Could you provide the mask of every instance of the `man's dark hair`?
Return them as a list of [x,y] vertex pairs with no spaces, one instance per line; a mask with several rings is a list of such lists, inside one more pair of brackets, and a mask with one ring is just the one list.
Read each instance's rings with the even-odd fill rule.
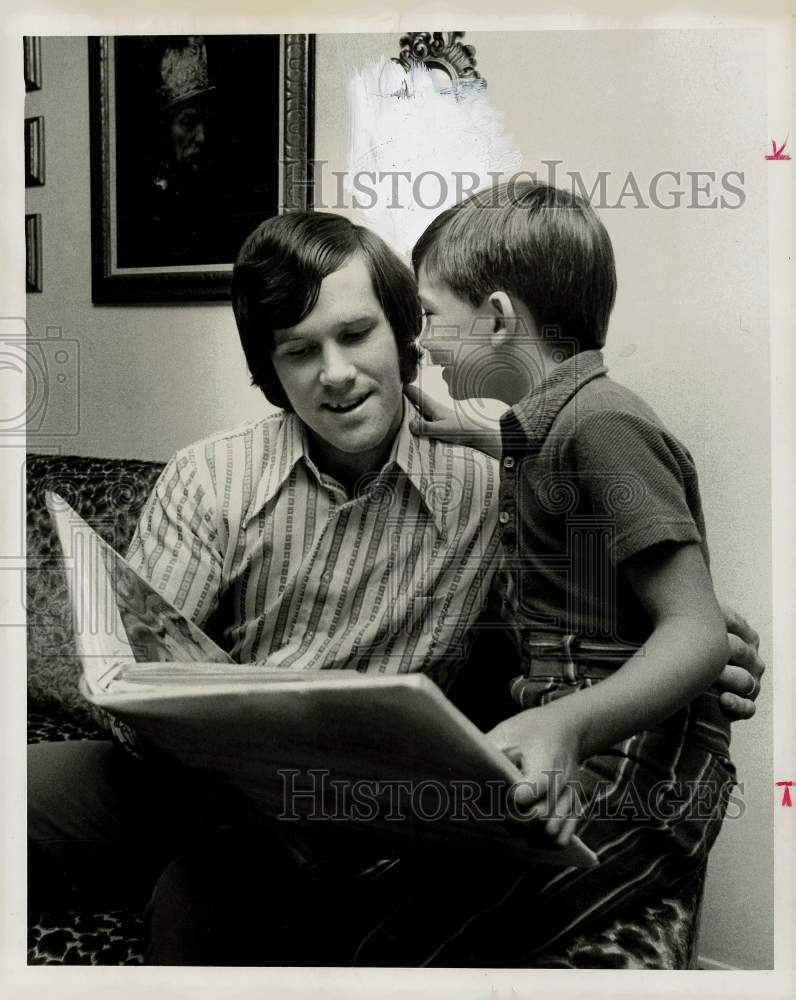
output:
[[587,201],[577,195],[534,181],[511,181],[477,193],[442,213],[429,225],[414,247],[412,261],[416,273],[423,264],[430,279],[443,282],[457,295],[478,307],[493,291],[503,291],[518,298],[527,307],[539,329],[545,327],[558,328],[560,338],[576,341],[580,351],[604,346],[617,286],[613,249],[606,229]]
[[274,330],[293,327],[309,315],[317,301],[322,281],[358,255],[364,259],[372,280],[373,290],[396,340],[402,381],[407,384],[416,378],[419,355],[417,343],[422,323],[416,283],[411,271],[379,236],[341,216],[328,213],[305,211],[288,213],[266,220],[246,238],[238,254],[232,273],[232,304],[244,352],[254,385],[258,386],[271,403],[288,411],[292,409],[273,367]]

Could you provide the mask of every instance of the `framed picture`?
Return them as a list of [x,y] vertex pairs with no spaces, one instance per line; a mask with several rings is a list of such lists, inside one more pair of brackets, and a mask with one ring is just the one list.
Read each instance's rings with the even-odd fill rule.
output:
[[40,90],[42,85],[41,66],[41,39],[37,36],[23,36],[23,61],[26,92]]
[[26,292],[42,292],[43,288],[42,277],[42,253],[41,214],[26,214],[25,219],[26,274]]
[[42,116],[36,116],[25,119],[24,126],[25,131],[24,138],[25,160],[25,187],[45,185],[44,151],[44,120]]
[[92,298],[95,304],[217,300],[229,297],[232,262],[245,236],[266,218],[285,210],[310,207],[313,116],[313,35],[90,37],[89,42],[91,154]]

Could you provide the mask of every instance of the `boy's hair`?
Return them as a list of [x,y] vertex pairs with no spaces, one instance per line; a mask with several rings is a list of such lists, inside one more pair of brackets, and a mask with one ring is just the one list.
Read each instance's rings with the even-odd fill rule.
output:
[[288,411],[292,408],[273,367],[274,330],[294,327],[314,309],[323,279],[342,268],[356,255],[362,255],[370,274],[374,292],[395,338],[399,356],[401,378],[405,385],[416,378],[419,355],[417,341],[423,324],[416,283],[411,271],[379,236],[339,215],[308,211],[295,211],[266,220],[246,238],[238,254],[233,268],[231,289],[233,310],[253,385],[258,386],[271,403]]
[[493,291],[503,291],[518,298],[527,307],[540,331],[544,327],[558,328],[563,339],[576,341],[579,351],[603,347],[616,292],[616,273],[612,245],[606,229],[586,199],[539,182],[511,181],[477,193],[442,213],[429,225],[414,247],[411,259],[416,273],[423,264],[430,278],[444,283],[456,294],[478,307]]

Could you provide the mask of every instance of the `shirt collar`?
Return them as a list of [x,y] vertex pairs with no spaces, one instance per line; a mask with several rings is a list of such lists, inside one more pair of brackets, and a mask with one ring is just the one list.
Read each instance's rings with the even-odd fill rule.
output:
[[[247,512],[244,521],[244,527],[253,518],[272,500],[285,484],[297,462],[307,455],[307,446],[306,437],[302,423],[294,413],[285,413],[279,420],[279,428],[274,438],[270,441],[262,475],[255,491],[254,499]],[[269,421],[266,421],[266,435]]]
[[443,539],[447,537],[447,520],[454,503],[454,484],[447,482],[444,471],[437,471],[437,460],[440,449],[450,447],[425,437],[418,437],[411,432],[410,424],[419,414],[404,397],[404,410],[402,422],[394,446],[390,462],[408,477],[433,519],[436,527]]
[[557,366],[536,386],[501,418],[504,441],[511,442],[519,437],[524,450],[531,449],[537,450],[547,438],[554,421],[563,408],[583,386],[592,380],[607,373],[608,369],[604,364],[602,352],[598,350],[590,350],[576,354]]
[[[396,469],[409,479],[433,519],[438,530],[445,538],[450,502],[448,495],[451,490],[442,488],[441,477],[435,470],[435,450],[445,446],[426,438],[418,438],[410,431],[410,423],[417,415],[413,407],[404,399],[403,417],[388,460],[379,472],[373,476],[374,483],[394,475]],[[246,523],[256,516],[283,488],[297,463],[302,460],[321,486],[325,478],[310,459],[306,429],[295,413],[286,413],[270,448],[261,479],[258,484],[253,501],[246,515]]]

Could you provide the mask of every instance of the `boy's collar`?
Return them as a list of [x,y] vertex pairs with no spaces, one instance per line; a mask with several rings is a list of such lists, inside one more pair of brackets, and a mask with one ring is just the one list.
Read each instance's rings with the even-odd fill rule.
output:
[[513,443],[519,444],[524,452],[530,447],[537,450],[546,439],[555,419],[562,409],[585,384],[597,377],[606,374],[608,370],[600,350],[589,350],[576,354],[557,366],[537,385],[501,418],[502,437],[509,452]]

